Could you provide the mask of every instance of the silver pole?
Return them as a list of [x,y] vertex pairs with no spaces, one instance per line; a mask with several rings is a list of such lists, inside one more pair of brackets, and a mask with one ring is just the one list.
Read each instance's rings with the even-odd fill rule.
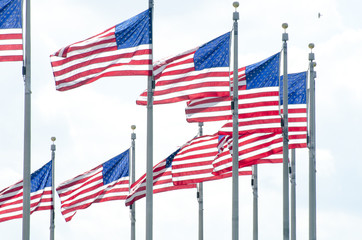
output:
[[[316,72],[313,70],[316,65],[314,61],[314,53],[311,52],[309,55],[310,65],[310,98],[309,105],[310,103],[309,110],[309,240],[316,240],[316,130],[315,107],[315,82]],[[314,48],[314,44],[312,43],[308,45],[311,50]]]
[[[153,97],[154,83],[153,72],[152,75],[148,77],[147,104],[147,156],[146,187],[146,240],[152,240],[153,236]],[[151,49],[152,53],[151,58],[151,62],[153,65],[153,15],[154,5],[153,0],[149,0],[149,7],[151,11]]]
[[31,67],[30,63],[31,57],[31,52],[30,15],[30,0],[26,0],[26,16],[25,39],[25,63],[23,67],[23,76],[25,76],[24,86],[25,90],[24,103],[24,151],[23,174],[23,216],[22,221],[23,225],[22,228],[23,240],[30,240],[30,189],[31,185],[30,181],[31,161]]
[[[284,32],[282,36],[283,46],[283,240],[289,240],[289,193],[288,164],[288,150],[289,152],[288,145],[288,82],[287,59],[287,49],[288,33]],[[283,22],[282,26],[285,31],[288,28],[288,24]]]
[[[203,240],[203,204],[203,184],[201,181],[199,184],[198,182],[198,187],[197,198],[199,205],[199,240]],[[199,136],[202,136],[203,134],[203,123],[201,122],[199,122]]]
[[55,157],[55,153],[56,147],[54,143],[55,141],[56,139],[55,137],[51,137],[51,140],[53,143],[51,146],[51,151],[52,151],[51,155],[52,165],[52,206],[50,220],[50,240],[54,240],[54,235],[55,223],[54,218],[55,220],[55,210],[54,212],[55,206],[55,200],[54,202],[55,196]]
[[258,165],[256,164],[252,166],[252,180],[253,198],[253,240],[258,240],[258,176],[257,178],[258,172]]
[[[136,135],[134,132],[134,131],[136,128],[136,126],[132,124],[131,128],[133,131],[131,135],[131,154],[132,158],[130,166],[131,169],[130,174],[131,172],[130,187],[135,181],[135,143]],[[135,240],[135,206],[135,202],[130,206],[131,218],[131,240]]]
[[291,189],[291,240],[296,240],[296,166],[295,162],[296,158],[296,154],[295,149],[292,149],[291,152],[291,171],[290,175]]
[[237,8],[240,4],[238,2],[234,2],[233,5],[235,9],[235,12],[233,12],[233,18],[234,22],[233,26],[234,32],[234,59],[233,82],[233,97],[232,104],[231,108],[233,109],[233,145],[232,168],[232,240],[238,240],[239,236],[239,185],[238,170],[239,166],[238,161],[238,115],[238,27],[239,13],[237,12]]

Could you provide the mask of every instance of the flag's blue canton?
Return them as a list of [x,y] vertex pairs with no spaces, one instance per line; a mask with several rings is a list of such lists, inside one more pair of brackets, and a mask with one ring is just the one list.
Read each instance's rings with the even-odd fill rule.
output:
[[201,70],[209,68],[220,67],[229,67],[230,51],[229,52],[230,45],[230,32],[229,32],[207,43],[202,46],[195,52],[194,56],[194,60],[195,70]]
[[22,13],[21,15],[22,7],[22,0],[0,0],[0,29],[18,28],[22,28]]
[[258,63],[247,66],[245,71],[246,77],[246,89],[250,89],[257,88],[277,86],[279,85],[279,63],[280,53],[278,53]]
[[115,28],[115,33],[116,41],[118,49],[122,49],[126,48],[135,47],[144,44],[152,44],[151,33],[151,15],[152,11],[149,9],[119,24]]
[[174,158],[181,149],[180,147],[178,150],[177,150],[169,156],[166,158],[166,163],[165,168],[168,168],[172,166],[172,162]]
[[[306,104],[306,84],[307,86],[306,80],[307,76],[307,72],[299,72],[301,73],[288,74],[288,104]],[[280,94],[281,104],[283,104],[283,76],[281,77],[280,90]]]
[[103,164],[103,168],[102,172],[103,178],[103,184],[105,185],[117,180],[123,177],[129,176],[129,150],[126,150],[126,151],[109,160]]
[[35,192],[39,190],[43,189],[46,187],[51,187],[52,183],[52,161],[50,161],[41,168],[36,171],[32,174],[31,175],[31,192]]

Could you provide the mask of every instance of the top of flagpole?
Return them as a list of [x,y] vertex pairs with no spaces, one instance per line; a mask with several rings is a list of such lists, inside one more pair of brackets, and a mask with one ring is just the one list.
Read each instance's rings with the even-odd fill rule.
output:
[[239,20],[239,12],[237,12],[237,8],[239,7],[239,2],[235,1],[234,3],[233,1],[233,7],[235,8],[235,12],[233,14],[233,20],[235,21]]
[[239,6],[239,2],[235,1],[234,3],[233,1],[233,5],[235,9],[236,12],[238,10],[236,10]]
[[314,45],[315,47],[314,43],[309,43],[308,47],[312,50],[311,51],[309,54],[309,60],[311,61],[315,60],[315,59],[313,51]]

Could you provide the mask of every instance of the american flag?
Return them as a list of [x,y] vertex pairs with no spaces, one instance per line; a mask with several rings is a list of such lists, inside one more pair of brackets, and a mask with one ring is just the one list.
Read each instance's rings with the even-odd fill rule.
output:
[[[215,180],[231,177],[232,173],[231,172],[219,175],[212,174],[214,168],[212,163],[219,153],[218,145],[219,141],[219,136],[216,134],[212,135],[206,135],[198,137],[193,139],[183,146],[179,152],[174,159],[172,167],[172,178],[175,185],[180,185],[184,184],[197,183],[206,181]],[[239,170],[239,175],[251,175],[251,168],[244,168]]]
[[61,201],[61,211],[64,217],[67,222],[71,220],[78,210],[87,208],[94,203],[103,202],[114,200],[124,200],[129,192],[129,150],[126,151],[98,166],[61,184],[56,188]]
[[[280,52],[268,58],[255,64],[240,68],[238,73],[239,83],[238,100],[239,98],[239,134],[245,134],[259,132],[281,132],[280,124],[279,89],[279,62]],[[219,98],[207,98],[190,101],[187,105],[186,112],[186,117],[188,122],[202,122],[228,120],[232,120],[232,113],[230,104],[231,102],[231,97],[223,97]],[[232,127],[232,122],[228,122],[219,132],[220,135],[230,134],[224,128],[228,130]]]
[[[288,129],[289,145],[289,149],[296,148],[306,148],[307,146],[307,88],[307,72],[299,72],[301,73],[288,74]],[[282,85],[283,77],[281,80],[281,88],[280,92],[281,104],[281,113],[283,113],[283,83]]]
[[[306,94],[306,79],[307,73],[305,72],[298,73],[288,74],[288,127],[289,145],[289,149],[296,148],[303,148],[307,147],[307,117]],[[279,96],[281,100],[281,105],[280,107],[281,111],[281,115],[275,116],[269,119],[270,123],[269,132],[279,132],[278,130],[279,128],[281,132],[281,117],[283,110],[283,97],[282,76],[281,79],[281,86]],[[219,132],[221,134],[232,135],[232,121],[223,126]],[[244,133],[240,129],[240,124],[239,127],[239,133]],[[272,125],[272,120],[274,122]]]
[[[178,149],[173,153],[165,159],[160,162],[153,167],[153,194],[174,190],[183,189],[196,188],[196,184],[178,185],[174,185],[172,180],[171,167],[173,163],[173,159],[180,149]],[[146,196],[146,174],[145,174],[135,182],[131,187],[130,193],[127,197],[126,202],[126,206],[132,205],[136,201]]]
[[[250,166],[255,164],[264,163],[274,163],[281,162],[280,158],[275,159],[270,157],[281,152],[283,147],[283,138],[282,134],[276,133],[254,133],[252,134],[247,134],[239,136],[238,146],[239,162],[239,168]],[[214,168],[213,173],[217,175],[222,174],[226,172],[232,171],[232,162],[233,140],[230,136],[225,143],[223,150],[216,158],[213,163]]]
[[[36,211],[49,210],[53,208],[52,195],[52,161],[50,161],[41,168],[31,174],[30,204],[30,214]],[[0,222],[2,222],[14,219],[22,218],[23,210],[23,180],[17,183],[0,191]]]
[[[229,96],[229,78],[230,32],[229,32],[199,47],[158,62],[154,64],[154,75],[155,81],[154,99],[153,104],[163,104],[207,97]],[[147,105],[147,90],[140,95],[137,101],[137,105]]]
[[151,39],[151,10],[147,10],[103,32],[85,40],[70,45],[61,49],[49,57],[50,58],[57,91],[63,91],[75,88],[95,81],[104,77],[118,76],[139,75],[151,76],[152,72],[152,63],[151,58],[152,54]]
[[23,61],[22,31],[22,0],[8,0],[6,1],[0,1],[0,62],[15,61]]

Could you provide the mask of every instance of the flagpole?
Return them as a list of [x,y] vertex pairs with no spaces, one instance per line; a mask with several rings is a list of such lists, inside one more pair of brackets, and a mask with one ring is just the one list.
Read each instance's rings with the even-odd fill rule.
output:
[[233,109],[233,145],[232,168],[232,240],[238,240],[239,236],[239,181],[238,170],[239,166],[238,161],[239,157],[238,156],[238,123],[238,26],[239,14],[237,11],[237,7],[239,6],[239,2],[234,2],[233,5],[235,9],[235,12],[233,12],[233,18],[234,22],[233,26],[234,32],[234,59],[233,82],[233,97],[232,104],[231,108]]
[[289,152],[288,145],[288,82],[287,59],[287,47],[288,35],[285,30],[288,28],[288,24],[283,22],[282,26],[285,31],[282,36],[283,46],[283,240],[289,240],[289,195],[288,162],[288,150]]
[[[130,166],[131,170],[130,187],[135,181],[135,143],[136,135],[134,132],[134,131],[136,128],[136,126],[132,124],[131,128],[133,132],[132,131],[131,138],[131,154],[132,158]],[[135,220],[136,222],[135,215],[135,201],[131,206],[130,204],[131,222],[131,240],[135,240]]]
[[25,94],[24,99],[24,148],[23,171],[23,203],[22,234],[23,240],[30,240],[30,189],[31,185],[30,181],[31,161],[31,68],[30,63],[31,57],[31,53],[30,16],[30,0],[26,0],[26,10],[25,41],[25,63],[23,67],[24,85]]
[[55,206],[55,200],[54,202],[55,194],[55,154],[56,147],[54,143],[55,141],[56,139],[55,137],[51,137],[51,140],[53,143],[51,146],[51,151],[52,151],[51,155],[52,165],[52,206],[50,218],[50,240],[54,240],[54,235],[55,223],[54,218],[55,220],[55,210],[54,212]]
[[309,54],[310,67],[309,65],[310,73],[310,87],[309,94],[310,92],[309,107],[309,240],[316,240],[316,130],[315,107],[315,82],[316,72],[313,70],[316,65],[314,61],[314,54],[312,51],[314,47],[314,43],[310,43],[308,47],[312,50]]
[[[153,70],[152,75],[148,77],[147,100],[147,156],[146,187],[146,240],[152,240],[153,236],[153,99],[154,83]],[[151,57],[151,65],[153,68],[153,15],[154,5],[153,0],[149,0],[149,8],[151,12],[151,37],[150,35],[151,41],[151,48],[150,46],[152,52]]]
[[[198,187],[197,198],[199,205],[199,240],[203,240],[203,203],[203,182],[199,182],[201,183],[198,183]],[[198,124],[199,128],[199,137],[203,135],[203,122],[199,122]]]
[[252,180],[253,198],[253,240],[258,240],[258,177],[257,179],[258,171],[257,164],[256,164],[252,166]]
[[295,149],[292,149],[291,152],[291,169],[290,173],[291,191],[291,236],[291,240],[296,240],[296,164],[295,166],[296,154]]

